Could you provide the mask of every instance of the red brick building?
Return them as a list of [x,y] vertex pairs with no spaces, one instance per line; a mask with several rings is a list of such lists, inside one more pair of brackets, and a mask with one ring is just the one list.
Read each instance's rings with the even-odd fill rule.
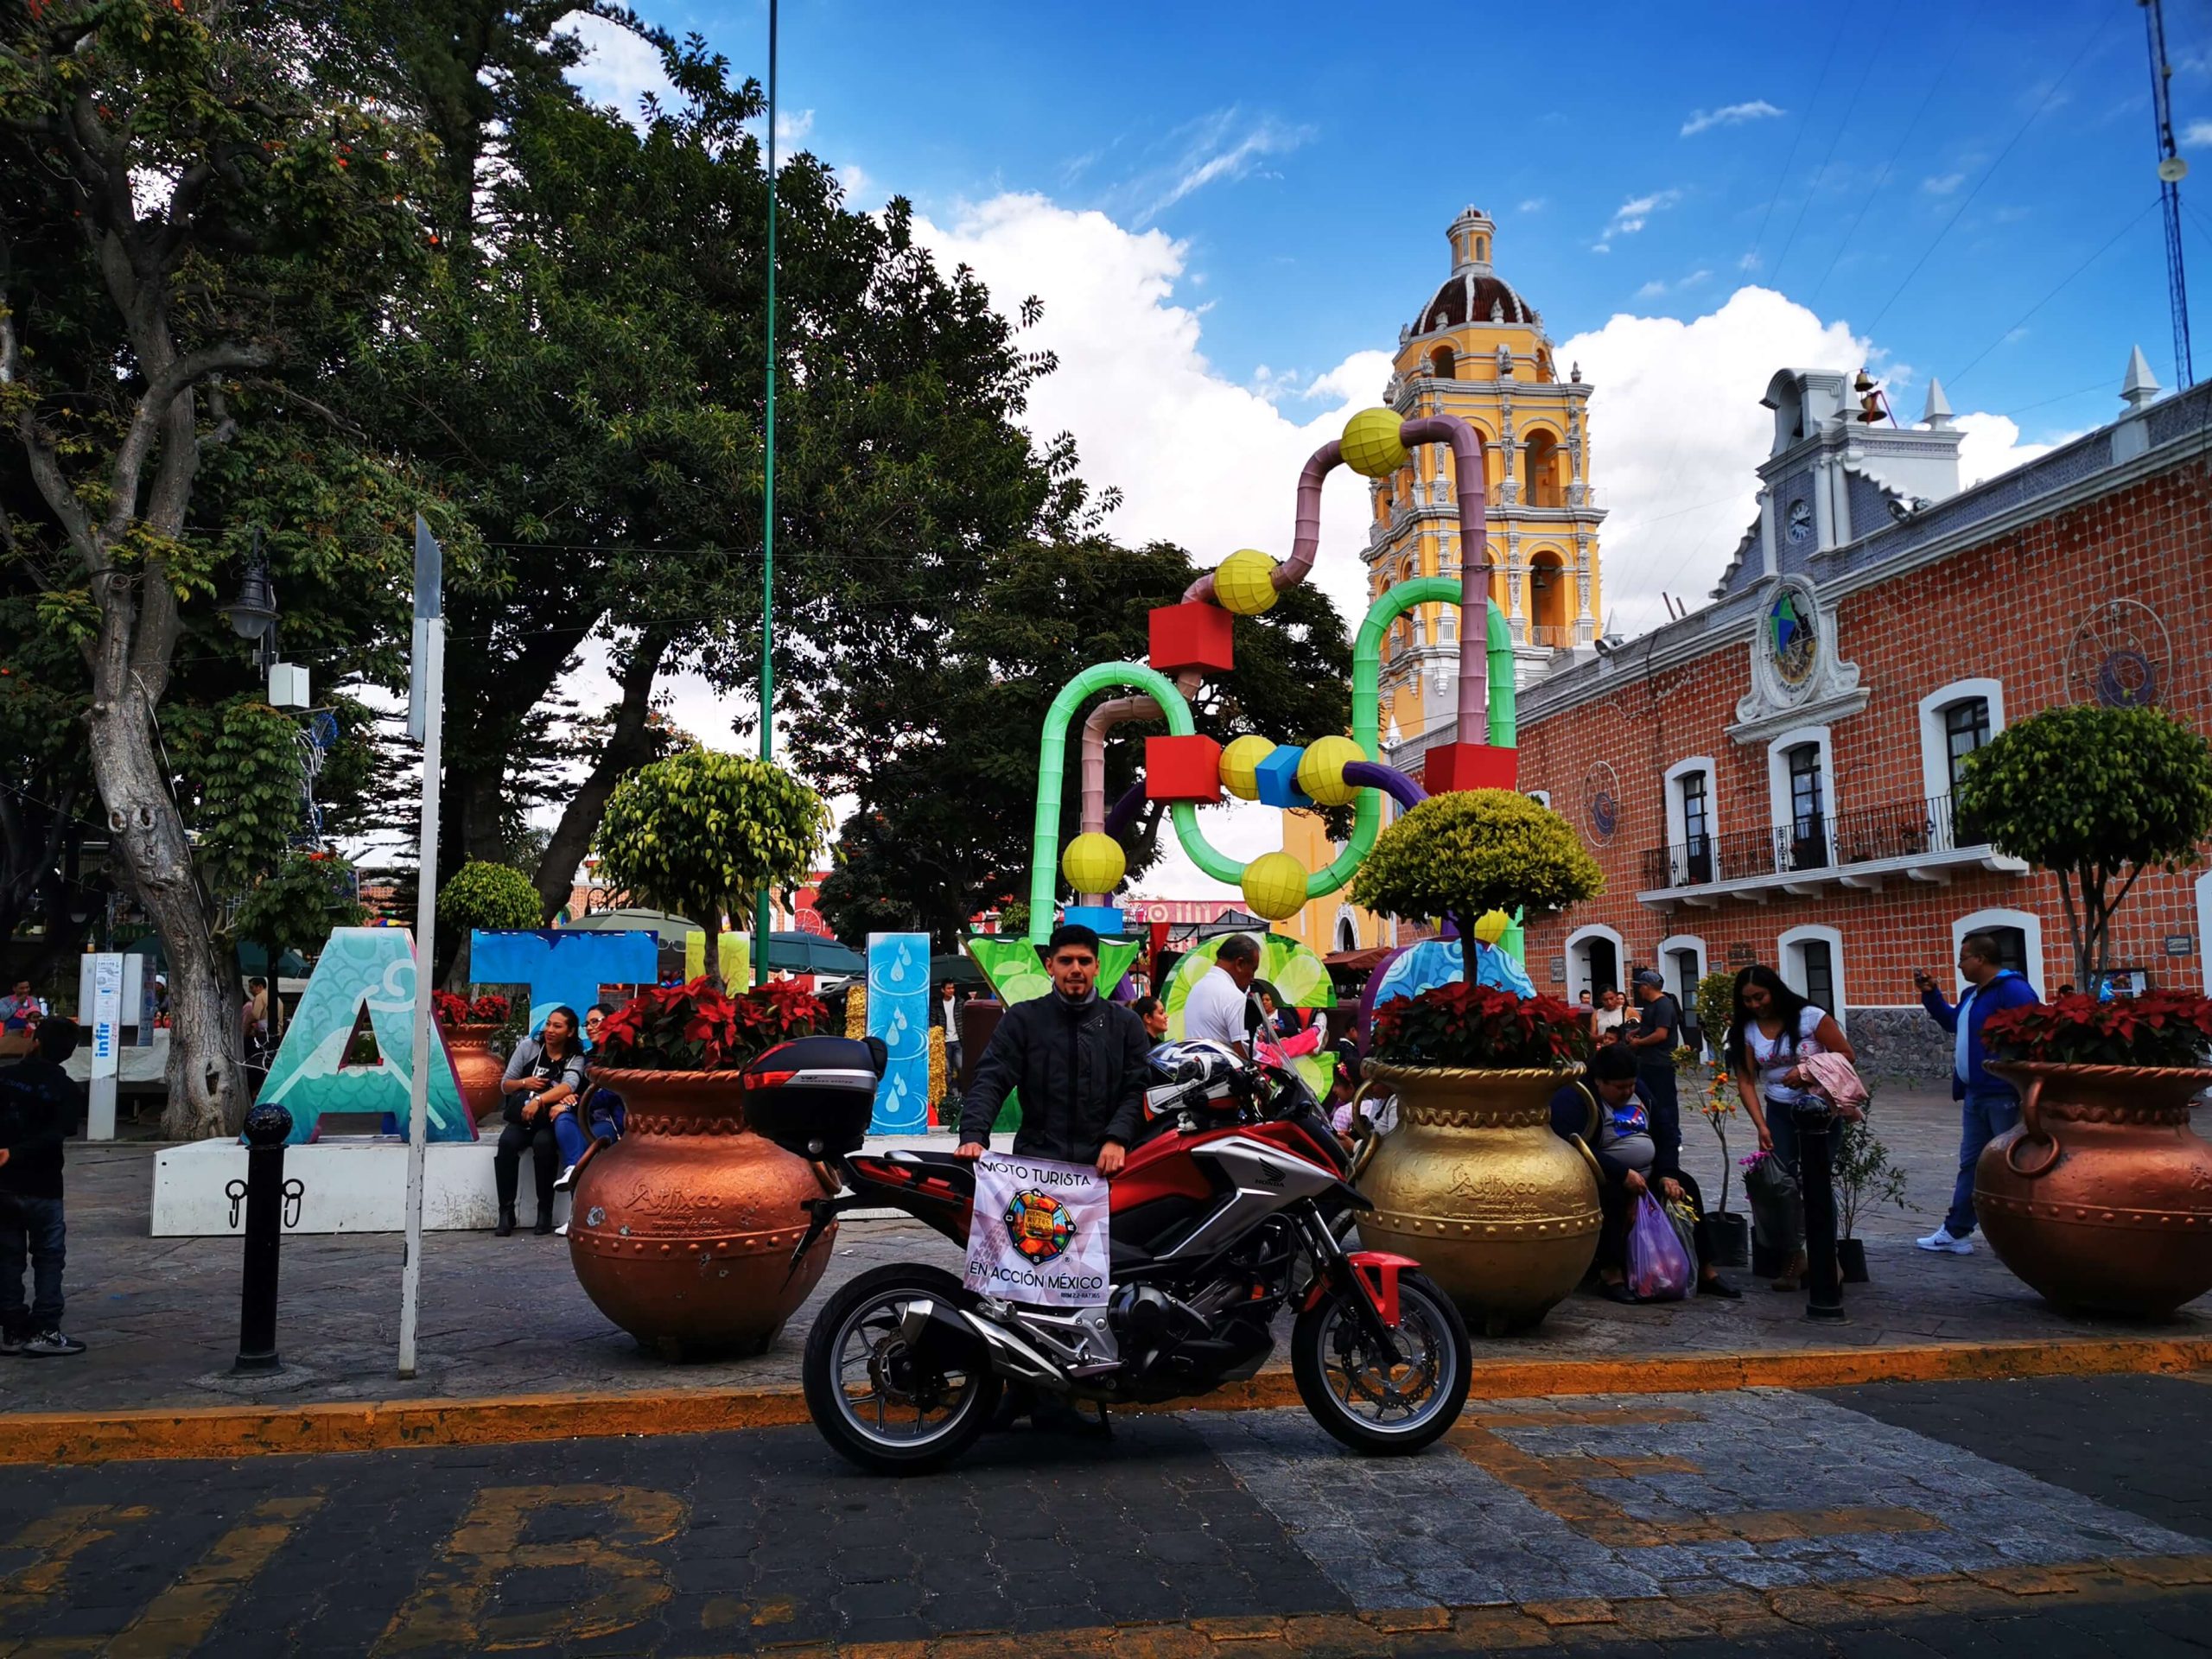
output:
[[[1843,1017],[1866,1060],[1885,1075],[1939,1077],[1948,1072],[1947,1042],[1919,1010],[1910,975],[1923,966],[1950,987],[1957,942],[1967,931],[1994,930],[2045,995],[2074,976],[2056,880],[1998,855],[1951,804],[1957,758],[2021,716],[2064,701],[2152,699],[2212,732],[2212,385],[2161,401],[2139,361],[2130,372],[2123,417],[2009,474],[1957,492],[1956,438],[1938,387],[1919,428],[1861,426],[1839,375],[1785,371],[1770,386],[1776,444],[1760,470],[1760,513],[1709,605],[1643,638],[1568,654],[1520,692],[1520,780],[1580,828],[1607,875],[1605,895],[1529,931],[1528,965],[1540,987],[1573,996],[1654,964],[1682,992],[1706,970],[1761,961]],[[2212,874],[2146,874],[2121,909],[2112,961],[2150,984],[2211,992]],[[1399,765],[1455,734],[1448,724],[1404,746]]]

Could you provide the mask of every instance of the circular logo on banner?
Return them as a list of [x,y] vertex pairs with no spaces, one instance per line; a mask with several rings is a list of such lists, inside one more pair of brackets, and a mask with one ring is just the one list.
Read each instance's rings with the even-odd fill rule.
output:
[[1584,797],[1586,818],[1592,837],[1600,842],[1610,842],[1618,829],[1619,815],[1619,785],[1611,764],[1600,761],[1592,766],[1586,778]]
[[1033,1189],[1019,1192],[1009,1204],[1003,1217],[1011,1245],[1027,1259],[1041,1264],[1065,1254],[1073,1242],[1076,1229],[1066,1205],[1061,1200]]

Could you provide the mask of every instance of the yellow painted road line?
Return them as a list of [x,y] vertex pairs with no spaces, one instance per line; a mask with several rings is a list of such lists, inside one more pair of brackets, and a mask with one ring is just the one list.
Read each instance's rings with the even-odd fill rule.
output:
[[[92,1463],[144,1459],[211,1459],[558,1440],[605,1435],[699,1433],[798,1425],[808,1420],[798,1389],[734,1388],[286,1405],[251,1404],[101,1412],[0,1414],[0,1465]],[[2051,1342],[1932,1344],[1878,1347],[1478,1363],[1471,1399],[1713,1392],[1752,1388],[1806,1389],[1885,1382],[1936,1382],[2118,1374],[2187,1373],[2212,1367],[2212,1338],[2134,1338]],[[1296,1407],[1300,1402],[1288,1372],[1273,1371],[1205,1397],[1147,1409],[1239,1410]]]
[[111,1659],[165,1659],[188,1655],[200,1646],[247,1583],[252,1580],[290,1536],[297,1525],[322,1504],[321,1494],[270,1498],[256,1505],[251,1519],[227,1530],[200,1560],[170,1585],[103,1650]]

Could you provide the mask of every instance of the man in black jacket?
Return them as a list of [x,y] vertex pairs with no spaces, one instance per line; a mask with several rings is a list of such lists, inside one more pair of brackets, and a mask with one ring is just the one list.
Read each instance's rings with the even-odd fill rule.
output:
[[[0,1071],[0,1354],[39,1357],[80,1354],[86,1344],[61,1332],[66,1240],[63,1196],[63,1141],[76,1128],[84,1110],[84,1091],[63,1070],[78,1043],[79,1026],[71,1019],[54,1017],[40,1023],[34,1054]],[[27,1266],[33,1279],[33,1300],[25,1303],[22,1281]]]
[[976,1158],[986,1152],[991,1127],[1009,1090],[1018,1090],[1022,1121],[1013,1147],[1018,1154],[1093,1164],[1109,1179],[1118,1173],[1141,1124],[1149,1044],[1142,1024],[1132,1012],[1097,994],[1098,937],[1080,925],[1057,927],[1043,952],[1053,991],[1007,1008],[983,1052],[961,1111],[959,1157]]

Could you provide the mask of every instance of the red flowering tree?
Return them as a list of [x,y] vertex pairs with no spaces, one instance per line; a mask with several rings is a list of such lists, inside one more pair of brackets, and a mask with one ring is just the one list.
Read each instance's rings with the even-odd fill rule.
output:
[[682,986],[647,989],[607,1017],[601,1027],[597,1053],[608,1067],[677,1071],[734,1071],[777,1043],[817,1033],[828,1017],[820,1000],[789,982],[775,982],[734,997],[703,976]]

